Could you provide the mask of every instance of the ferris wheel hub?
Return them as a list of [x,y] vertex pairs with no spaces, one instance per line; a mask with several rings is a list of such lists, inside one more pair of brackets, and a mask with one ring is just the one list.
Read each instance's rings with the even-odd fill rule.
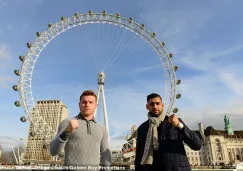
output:
[[102,70],[98,75],[98,84],[100,85],[104,85],[105,74]]

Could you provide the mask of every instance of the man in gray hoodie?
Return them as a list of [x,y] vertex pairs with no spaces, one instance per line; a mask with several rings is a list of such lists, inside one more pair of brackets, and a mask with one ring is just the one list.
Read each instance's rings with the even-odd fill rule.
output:
[[86,90],[81,95],[79,104],[80,112],[75,118],[70,120],[66,119],[60,123],[58,129],[57,134],[50,144],[50,152],[53,157],[59,154],[64,150],[65,155],[64,166],[70,166],[74,169],[83,170],[98,170],[102,167],[106,167],[111,165],[111,152],[109,148],[108,138],[108,134],[106,128],[96,122],[94,118],[95,110],[97,106],[97,97],[95,93],[91,90]]

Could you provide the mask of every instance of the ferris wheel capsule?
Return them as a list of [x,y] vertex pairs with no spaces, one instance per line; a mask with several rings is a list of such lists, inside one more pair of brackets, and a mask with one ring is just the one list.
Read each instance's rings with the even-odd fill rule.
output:
[[154,32],[150,35],[154,38],[156,35],[156,33]]
[[174,108],[173,111],[173,113],[176,113],[180,110],[178,108]]
[[23,115],[20,119],[21,122],[26,122],[27,120],[28,119],[24,116]]
[[119,12],[118,14],[117,12],[116,17],[117,19],[121,17]]
[[22,55],[20,56],[19,57],[20,61],[24,62],[25,58],[26,57]]
[[19,90],[17,85],[15,85],[11,88],[13,88],[13,90],[18,91]]
[[79,15],[79,14],[77,11],[74,15],[77,19]]
[[106,10],[105,9],[102,13],[103,16],[106,16],[107,14]]
[[140,28],[143,29],[145,28],[145,24],[141,24]]
[[170,52],[169,57],[172,58],[173,54],[171,53]]
[[181,98],[181,94],[179,92],[176,96],[176,100],[177,99]]
[[27,45],[28,48],[31,48],[32,44],[28,42]]
[[176,83],[178,86],[181,82],[181,80],[177,80]]
[[177,71],[178,70],[178,66],[174,66],[174,71]]
[[61,21],[65,21],[65,17],[63,15],[61,18]]
[[52,27],[52,23],[49,23],[48,26],[50,29]]
[[18,76],[20,76],[20,71],[18,70],[14,70],[14,73]]
[[14,102],[15,106],[20,107],[21,105],[20,101],[16,101]]
[[93,14],[92,10],[89,10],[88,14],[89,12],[89,15],[93,15]]
[[39,32],[36,33],[38,38],[39,37],[41,36],[41,33]]
[[129,21],[130,25],[133,21],[133,18],[131,16],[128,21]]
[[163,48],[165,46],[165,42],[162,42],[161,45]]

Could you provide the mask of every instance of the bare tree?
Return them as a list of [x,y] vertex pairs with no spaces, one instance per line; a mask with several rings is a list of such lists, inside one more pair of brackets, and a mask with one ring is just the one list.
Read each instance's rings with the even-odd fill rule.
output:
[[1,157],[1,163],[4,163],[13,164],[14,162],[12,155],[12,152],[10,151],[3,151]]

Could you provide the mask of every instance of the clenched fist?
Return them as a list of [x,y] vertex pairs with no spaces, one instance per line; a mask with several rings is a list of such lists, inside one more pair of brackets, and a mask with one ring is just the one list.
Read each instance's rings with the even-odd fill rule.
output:
[[178,118],[175,114],[173,114],[169,116],[169,124],[170,122],[173,126],[177,127],[178,126],[180,122]]
[[74,119],[70,120],[66,129],[68,132],[69,133],[71,134],[73,132],[78,128],[79,124],[77,119]]

